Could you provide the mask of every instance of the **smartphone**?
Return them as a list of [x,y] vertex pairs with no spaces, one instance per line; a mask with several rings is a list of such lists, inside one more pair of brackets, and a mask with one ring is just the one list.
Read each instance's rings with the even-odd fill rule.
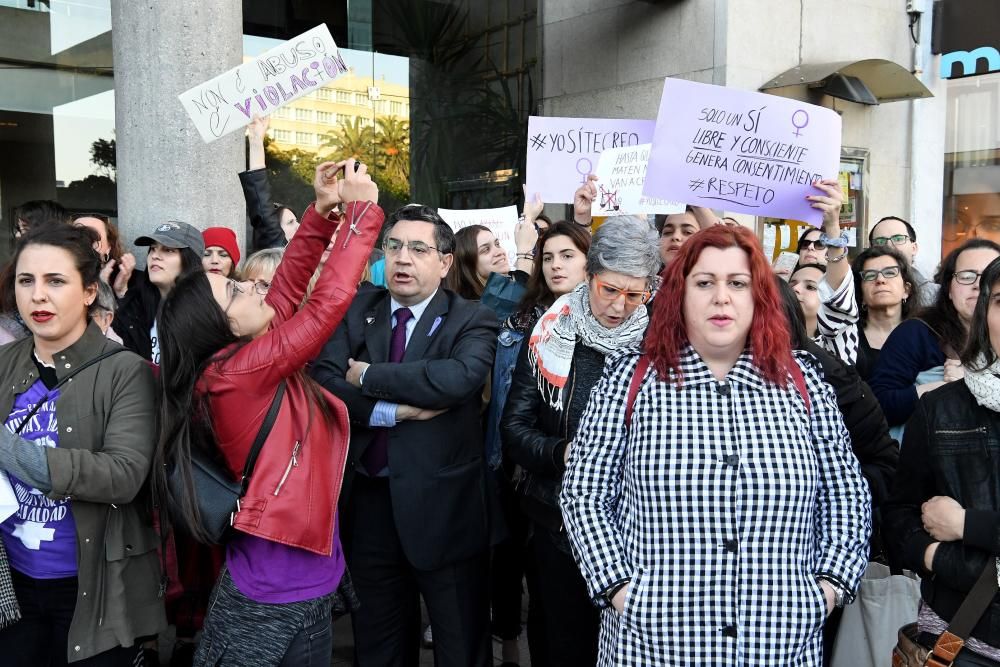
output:
[[773,268],[776,273],[786,279],[790,276],[795,267],[798,263],[799,259],[799,254],[785,251],[781,253],[776,259],[773,264]]

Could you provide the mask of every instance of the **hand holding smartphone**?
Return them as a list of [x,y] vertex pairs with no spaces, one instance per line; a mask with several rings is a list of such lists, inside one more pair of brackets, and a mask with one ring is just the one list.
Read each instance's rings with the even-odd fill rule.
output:
[[799,254],[785,251],[781,253],[775,260],[773,264],[773,271],[787,281],[792,273],[799,260]]

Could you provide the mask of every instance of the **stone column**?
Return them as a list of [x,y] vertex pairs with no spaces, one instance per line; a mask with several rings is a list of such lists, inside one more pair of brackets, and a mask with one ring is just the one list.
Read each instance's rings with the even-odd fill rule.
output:
[[[245,134],[238,130],[206,145],[178,98],[180,93],[242,63],[242,0],[176,0],[164,1],[111,0],[115,85],[118,208],[121,235],[127,249],[136,237],[151,232],[158,224],[171,219],[185,221],[201,229],[211,226],[232,227],[244,247],[245,205],[237,174],[245,169]],[[144,252],[135,256],[143,265]]]

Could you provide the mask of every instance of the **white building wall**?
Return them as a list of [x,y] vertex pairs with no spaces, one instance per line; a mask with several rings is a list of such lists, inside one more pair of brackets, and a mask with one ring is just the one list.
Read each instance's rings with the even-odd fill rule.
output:
[[[685,0],[675,3],[611,0],[539,0],[542,31],[542,110],[545,115],[655,118],[664,77],[670,76],[755,90],[774,77],[799,65],[882,58],[911,69],[913,57],[905,0],[842,0],[832,4],[807,0]],[[918,263],[929,271],[936,262],[935,238],[939,249],[941,184],[944,128],[943,99],[918,102],[893,102],[870,107],[828,97],[809,100],[836,109],[843,117],[843,146],[869,150],[868,221],[894,214],[914,221],[924,249]],[[914,108],[928,120],[920,125],[922,138],[910,147]],[[911,171],[911,153],[918,149],[921,169]],[[810,99],[805,89],[785,89],[782,93]],[[910,205],[913,191],[920,195],[916,209]],[[924,32],[924,41],[930,42],[929,24]]]

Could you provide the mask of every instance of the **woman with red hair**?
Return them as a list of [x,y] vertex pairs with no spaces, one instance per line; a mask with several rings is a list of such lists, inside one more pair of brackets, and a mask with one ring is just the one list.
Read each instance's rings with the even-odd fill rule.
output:
[[692,235],[665,272],[642,351],[625,350],[609,358],[571,446],[561,497],[565,527],[591,595],[602,611],[599,665],[821,665],[823,625],[829,611],[853,598],[867,563],[871,518],[869,493],[851,448],[834,395],[807,354],[794,353],[772,272],[753,234],[742,228],[715,226]]

